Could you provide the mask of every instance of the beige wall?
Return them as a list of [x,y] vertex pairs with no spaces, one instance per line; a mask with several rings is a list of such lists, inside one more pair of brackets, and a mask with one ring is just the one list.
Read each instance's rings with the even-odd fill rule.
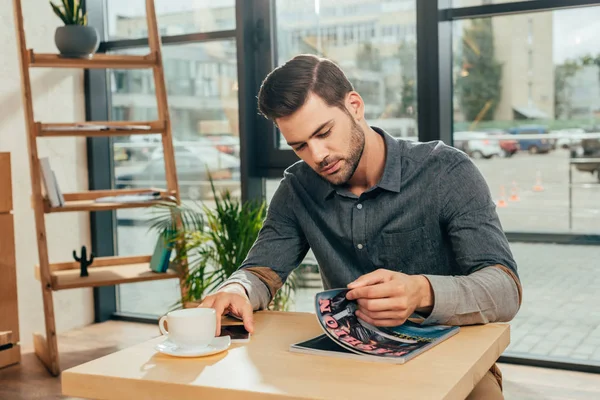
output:
[[[26,136],[21,97],[20,74],[12,6],[12,0],[0,0],[0,37],[4,38],[0,45],[0,151],[11,151],[18,291],[21,340],[25,346],[31,346],[33,332],[44,332],[44,318],[40,283],[34,278],[34,267],[38,262],[35,222],[30,202],[31,188]],[[84,105],[83,72],[79,70],[68,70],[32,69],[31,73],[35,120],[46,122],[66,122],[83,120],[85,114]],[[85,139],[38,138],[39,156],[48,156],[62,190],[66,192],[87,189],[87,165]],[[89,248],[89,215],[85,213],[60,213],[45,216],[50,262],[70,261],[72,250],[86,244]],[[58,333],[93,322],[93,297],[90,289],[74,289],[54,293],[54,304]],[[53,15],[47,2],[23,1],[27,46],[41,52],[56,52],[53,40],[54,32],[60,21]]]

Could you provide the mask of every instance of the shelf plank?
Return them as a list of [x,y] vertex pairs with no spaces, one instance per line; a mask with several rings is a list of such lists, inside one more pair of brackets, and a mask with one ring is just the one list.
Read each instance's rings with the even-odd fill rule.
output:
[[32,50],[29,50],[28,55],[29,67],[36,67],[72,68],[93,69],[129,69],[150,68],[158,65],[156,54],[148,54],[143,56],[127,55],[118,55],[98,53],[94,54],[92,58],[71,58],[63,57],[58,54],[36,53]]
[[[149,255],[144,255],[140,256],[115,256],[95,257],[92,265],[88,267],[88,270],[99,267],[114,266],[134,264],[149,263],[151,258]],[[80,266],[79,262],[73,260],[68,262],[56,263],[50,264],[50,269],[52,272],[64,270],[71,270],[75,269],[79,270]],[[35,265],[37,269],[39,266]]]
[[160,192],[162,196],[168,196],[168,192],[164,189],[152,188],[139,188],[137,189],[120,189],[98,190],[83,191],[81,192],[66,193],[63,195],[66,202],[75,201],[90,200],[94,200],[102,197],[124,195],[138,194],[150,192]]
[[86,201],[67,201],[63,206],[55,207],[46,207],[46,213],[69,212],[91,212],[115,210],[120,209],[149,207],[158,203],[158,201],[129,202],[125,203],[110,202],[104,203],[97,203],[92,200]]
[[[53,291],[78,288],[108,286],[129,283],[170,279],[178,278],[177,273],[170,269],[164,273],[158,273],[150,270],[149,262],[135,264],[107,266],[99,267],[89,267],[88,272],[89,276],[81,278],[79,269],[72,269],[56,271],[51,272],[51,279]],[[36,276],[39,276],[39,267],[36,267]]]
[[93,122],[73,123],[36,123],[37,129],[37,137],[71,137],[75,136],[92,137],[121,136],[149,134],[159,134],[165,131],[166,124],[162,121],[140,122],[126,121],[128,122],[98,121]]
[[[163,189],[153,189],[124,189],[102,190],[89,191],[63,194],[66,203],[62,206],[52,207],[46,199],[45,204],[45,213],[67,212],[86,211],[90,212],[132,208],[139,208],[150,207],[160,202],[170,199],[174,199],[173,194]],[[102,197],[125,195],[146,193],[147,192],[161,192],[161,197],[156,200],[133,202],[129,201],[125,202],[96,202],[95,200]]]

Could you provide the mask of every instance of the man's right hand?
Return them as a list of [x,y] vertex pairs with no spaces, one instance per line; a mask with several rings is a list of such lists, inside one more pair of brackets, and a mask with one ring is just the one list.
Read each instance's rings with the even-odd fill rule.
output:
[[201,308],[211,308],[215,309],[217,318],[216,336],[220,336],[221,318],[224,313],[230,313],[242,319],[245,327],[248,332],[253,333],[253,308],[243,286],[237,283],[233,283],[225,286],[215,293],[206,297],[198,307]]

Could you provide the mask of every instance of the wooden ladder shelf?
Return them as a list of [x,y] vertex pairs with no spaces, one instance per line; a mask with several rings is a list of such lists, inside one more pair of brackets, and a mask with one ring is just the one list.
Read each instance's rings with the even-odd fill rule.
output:
[[[53,300],[53,291],[77,288],[86,288],[137,282],[177,278],[181,280],[183,275],[170,270],[165,273],[155,273],[149,268],[150,256],[122,257],[116,256],[96,258],[88,270],[89,276],[80,278],[78,262],[49,263],[46,237],[45,214],[60,212],[89,212],[144,207],[149,207],[167,197],[180,203],[179,188],[176,173],[171,126],[162,60],[161,43],[157,23],[154,0],[145,0],[148,29],[149,53],[144,56],[95,54],[90,58],[66,58],[56,54],[38,54],[26,46],[21,0],[13,0],[14,14],[20,64],[22,99],[27,133],[32,191],[32,205],[35,216],[39,262],[34,273],[41,283],[45,320],[45,336],[34,333],[34,345],[37,356],[54,376],[60,375],[60,369]],[[101,137],[134,135],[151,133],[161,134],[167,184],[167,189],[96,190],[64,194],[64,204],[53,208],[42,192],[42,176],[36,138],[69,137]],[[153,70],[158,116],[158,121],[87,121],[79,123],[42,123],[34,119],[30,74],[30,68],[133,69],[149,68]],[[143,193],[149,191],[161,193],[158,201],[123,202],[101,202],[96,200],[102,197]]]

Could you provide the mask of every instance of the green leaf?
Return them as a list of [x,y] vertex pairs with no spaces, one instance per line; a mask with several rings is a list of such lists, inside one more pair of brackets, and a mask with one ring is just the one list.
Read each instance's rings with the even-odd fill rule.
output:
[[67,25],[69,24],[68,20],[59,7],[54,4],[51,1],[50,4],[55,14],[62,20],[65,25]]
[[76,23],[76,19],[75,18],[76,16],[74,12],[75,8],[75,5],[74,0],[67,0],[68,7],[69,11],[71,14],[71,18],[74,23]]
[[74,18],[74,23],[78,25],[83,25],[83,15],[81,15],[83,11],[81,7],[81,2],[77,1],[76,1],[74,13],[73,14]]
[[66,17],[69,22],[70,25],[75,24],[75,22],[73,14],[73,7],[69,4],[69,0],[62,0],[63,7],[65,14]]

